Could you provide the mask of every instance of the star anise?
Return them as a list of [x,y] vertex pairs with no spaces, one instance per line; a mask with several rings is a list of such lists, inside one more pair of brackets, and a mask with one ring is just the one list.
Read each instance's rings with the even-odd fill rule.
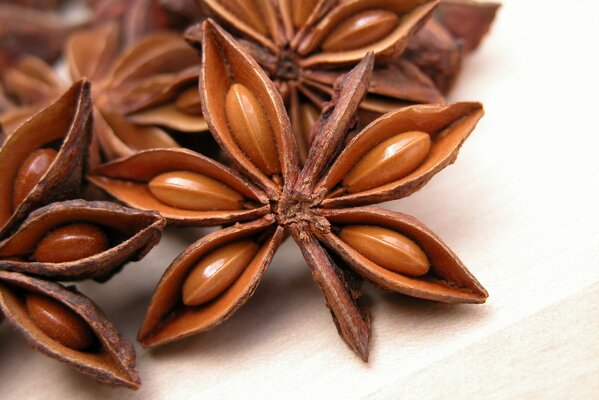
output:
[[[95,131],[92,155],[96,160],[99,147],[105,159],[109,159],[132,154],[136,151],[151,148],[180,147],[170,134],[178,132],[184,142],[186,134],[205,131],[207,126],[201,114],[197,92],[189,89],[197,85],[197,79],[199,58],[177,33],[171,32],[156,32],[141,39],[123,51],[119,50],[118,30],[115,25],[109,24],[96,28],[77,32],[69,38],[64,52],[72,81],[85,77],[93,83],[92,99],[94,107]],[[29,56],[3,75],[3,82],[7,92],[21,107],[10,108],[0,116],[0,120],[9,133],[41,107],[54,100],[64,90],[64,86],[51,68],[38,59]]]
[[337,80],[332,101],[326,105],[313,129],[314,140],[304,167],[300,169],[295,137],[282,99],[273,83],[240,44],[210,19],[203,26],[203,54],[200,84],[203,113],[217,142],[230,157],[233,168],[226,167],[202,155],[185,150],[150,150],[103,165],[91,173],[89,179],[124,203],[137,208],[157,210],[173,223],[196,225],[229,225],[194,243],[174,260],[158,284],[138,337],[143,346],[153,347],[213,328],[232,315],[252,295],[279,245],[289,234],[294,238],[324,294],[340,334],[347,344],[366,361],[369,353],[370,327],[369,313],[359,302],[361,296],[360,281],[365,279],[385,289],[416,297],[445,302],[483,303],[487,296],[486,291],[441,240],[420,222],[409,216],[376,208],[361,206],[405,197],[419,189],[437,173],[456,159],[459,149],[484,112],[478,103],[410,106],[387,114],[376,120],[357,135],[344,147],[345,137],[354,124],[357,109],[367,91],[375,57],[370,53],[350,72]]
[[32,347],[106,384],[136,388],[141,384],[135,365],[135,351],[130,342],[123,338],[95,304],[73,287],[66,287],[50,281],[71,281],[89,279],[105,282],[128,262],[141,259],[159,240],[165,221],[158,213],[130,209],[111,202],[90,202],[79,199],[92,129],[92,110],[89,81],[79,80],[56,101],[28,120],[6,139],[0,148],[0,311]]
[[[290,0],[273,2],[261,0],[201,0],[208,13],[233,31],[241,44],[257,61],[267,73],[285,100],[299,147],[300,161],[305,161],[312,138],[310,134],[312,126],[321,109],[333,93],[333,84],[339,76],[347,72],[360,61],[366,52],[373,51],[376,57],[376,66],[367,95],[361,105],[362,109],[377,116],[400,106],[417,103],[435,103],[443,101],[443,97],[430,79],[408,60],[398,60],[413,34],[425,23],[439,2],[438,0],[379,1],[363,0]],[[201,43],[201,29],[199,24],[188,30],[186,36],[189,42],[199,47]]]

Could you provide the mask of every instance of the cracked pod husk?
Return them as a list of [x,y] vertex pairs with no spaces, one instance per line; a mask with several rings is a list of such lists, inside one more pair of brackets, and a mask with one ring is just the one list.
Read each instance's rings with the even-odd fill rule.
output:
[[[329,208],[350,205],[371,204],[406,197],[419,189],[437,173],[448,165],[454,162],[461,146],[467,138],[483,114],[482,104],[478,103],[455,103],[447,105],[420,105],[408,107],[386,114],[373,122],[365,128],[344,148],[316,187],[316,191],[326,190],[329,194],[322,205]],[[415,169],[401,177],[371,188],[353,191],[344,186],[342,181],[356,163],[380,143],[403,133],[416,131],[426,133],[430,138],[430,148],[426,156]],[[384,173],[385,165],[371,165],[372,171],[366,170],[362,173],[371,174]]]
[[[122,202],[132,207],[148,210],[156,210],[171,222],[190,225],[208,225],[252,219],[264,215],[267,211],[268,199],[262,191],[244,179],[239,173],[204,156],[185,149],[158,149],[141,152],[130,157],[108,163],[92,171],[88,177],[91,182]],[[202,187],[190,194],[199,198],[203,197],[207,207],[196,207],[196,209],[185,209],[177,203],[164,202],[185,195],[174,187],[172,192],[157,196],[152,192],[151,185],[162,176],[170,173],[198,176],[208,178],[207,186]],[[235,203],[232,207],[223,208],[224,200],[229,200],[231,196],[209,197],[215,191],[210,185],[216,181],[221,183],[215,190],[228,189],[238,194],[239,197],[232,199]]]
[[[82,373],[89,375],[100,382],[105,384],[136,389],[140,386],[140,380],[135,364],[135,350],[131,343],[120,335],[114,326],[106,318],[103,313],[91,300],[80,293],[73,287],[67,288],[59,284],[45,281],[14,272],[0,271],[0,310],[12,326],[21,334],[31,347],[50,357],[55,358]],[[32,317],[31,310],[27,304],[28,298],[33,294],[45,300],[59,303],[58,307],[69,310],[75,314],[92,333],[93,340],[87,348],[78,350],[67,346],[64,342],[48,334],[48,328],[53,334],[56,327],[48,326],[49,322],[44,320],[43,325]]]
[[[165,221],[157,212],[141,211],[123,207],[111,202],[88,202],[81,200],[71,200],[52,204],[36,210],[30,214],[13,235],[0,242],[0,269],[11,270],[38,276],[53,280],[74,280],[93,279],[104,281],[120,270],[127,262],[141,260],[159,241]],[[87,231],[81,233],[76,229],[83,224],[87,227],[92,226],[93,237],[85,236],[77,241],[76,234],[85,235]],[[99,249],[93,248],[91,252],[71,247],[94,246],[94,241],[103,240],[106,244]],[[58,260],[59,255],[45,254],[49,251],[61,253]],[[56,231],[65,233],[61,236],[57,236]],[[48,250],[41,246],[51,246]]]
[[[0,238],[5,236],[31,211],[44,205],[69,198],[77,194],[81,186],[88,146],[90,142],[92,121],[89,82],[82,80],[76,83],[57,101],[39,112],[11,134],[0,149]],[[29,192],[21,201],[15,201],[15,187],[19,170],[30,155],[36,151],[45,149],[56,152],[54,159]]]
[[[455,254],[429,229],[416,219],[404,214],[371,207],[342,209],[326,211],[322,214],[333,225],[333,229],[325,234],[319,235],[319,239],[364,278],[385,289],[399,292],[414,297],[449,303],[456,302],[483,303],[488,295],[486,291],[467,269]],[[374,262],[341,239],[335,232],[347,226],[372,226],[386,228],[405,236],[416,243],[426,256],[430,264],[429,269],[425,274],[414,276],[396,272]],[[376,250],[383,250],[384,246]]]

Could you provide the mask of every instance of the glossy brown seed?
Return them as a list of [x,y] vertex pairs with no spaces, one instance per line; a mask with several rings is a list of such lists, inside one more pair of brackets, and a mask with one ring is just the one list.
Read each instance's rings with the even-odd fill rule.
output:
[[276,174],[280,172],[278,157],[274,136],[272,129],[264,110],[257,99],[248,88],[240,84],[233,84],[229,90],[226,97],[225,109],[227,121],[233,135],[237,143],[243,152],[265,173],[269,175]]
[[207,302],[215,298],[232,285],[250,263],[255,256],[259,249],[258,245],[250,240],[244,240],[223,246],[203,257],[189,274],[186,279],[183,285],[182,294],[184,304],[191,306],[199,305]]
[[327,36],[321,46],[323,50],[332,52],[339,51],[344,51],[356,49],[375,43],[391,33],[398,24],[399,20],[395,13],[385,10],[367,10],[352,16],[343,21],[334,28]]
[[199,211],[220,210],[239,210],[242,206],[243,196],[228,186],[218,181],[203,175],[197,173],[186,171],[172,171],[157,176],[150,181],[148,185],[150,191],[157,199],[166,204],[179,209]]
[[188,114],[197,115],[202,115],[201,103],[197,86],[193,86],[183,91],[177,98],[175,102],[176,107],[180,110]]
[[343,184],[351,194],[374,188],[399,179],[413,171],[422,163],[429,153],[431,144],[430,136],[426,133],[414,131],[396,135],[380,143],[363,156],[352,168],[343,180]]
[[319,0],[292,0],[292,14],[293,22],[294,26],[298,29],[302,27],[307,21],[311,14],[315,9],[316,5],[318,4]]
[[377,226],[365,225],[352,225],[342,228],[339,235],[340,239],[349,245],[359,253],[373,262],[387,269],[404,275],[413,276],[422,276],[428,272],[430,265],[427,256],[415,242],[403,235],[389,229]]
[[109,249],[110,243],[106,234],[100,227],[87,223],[75,223],[60,227],[50,232],[40,241],[35,250],[33,257],[35,261],[47,263],[55,263],[68,262],[83,259],[103,252]]
[[13,198],[13,207],[16,208],[22,203],[48,170],[58,154],[55,150],[47,148],[42,148],[31,153],[22,163],[17,173],[14,185]]
[[66,347],[76,350],[81,351],[88,349],[94,345],[96,341],[96,336],[86,322],[79,316],[69,308],[53,299],[43,295],[31,293],[26,296],[25,301],[27,310],[34,324],[49,337]]

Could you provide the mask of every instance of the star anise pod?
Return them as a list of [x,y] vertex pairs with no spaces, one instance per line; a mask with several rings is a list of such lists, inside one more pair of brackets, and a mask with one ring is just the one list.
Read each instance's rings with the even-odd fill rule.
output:
[[279,245],[289,234],[294,238],[324,294],[340,334],[347,344],[366,361],[369,353],[370,323],[368,311],[359,304],[361,279],[366,279],[383,288],[416,297],[445,302],[483,303],[487,296],[486,291],[441,240],[420,222],[409,216],[376,208],[362,206],[405,197],[416,191],[456,158],[459,149],[484,112],[478,103],[412,106],[391,112],[376,120],[357,135],[344,147],[345,136],[355,123],[356,111],[368,88],[375,57],[370,53],[350,72],[337,81],[332,101],[326,105],[313,129],[314,141],[304,167],[300,169],[295,137],[281,97],[273,83],[240,44],[209,19],[203,26],[203,54],[200,84],[203,113],[217,142],[230,157],[233,168],[229,168],[199,154],[184,150],[151,150],[106,164],[91,172],[89,179],[124,203],[137,208],[157,210],[173,223],[196,225],[228,225],[194,243],[174,260],[158,284],[137,339],[145,346],[153,347],[210,329],[224,321],[252,295]]
[[[104,158],[109,159],[132,154],[136,151],[151,148],[180,147],[170,134],[178,132],[184,141],[186,134],[205,131],[208,127],[201,115],[197,90],[189,90],[197,86],[197,79],[199,58],[177,33],[171,32],[156,32],[141,39],[123,51],[119,51],[118,30],[115,25],[109,24],[96,28],[77,32],[70,37],[65,48],[65,55],[72,81],[85,77],[93,83],[92,100],[94,108],[95,126],[94,145],[91,156],[98,158],[94,149],[101,148]],[[54,71],[40,60],[28,56],[2,76],[6,91],[21,107],[11,108],[0,115],[0,119],[9,133],[42,106],[55,99],[65,89]]]
[[135,351],[130,342],[123,338],[92,301],[72,287],[66,287],[50,281],[69,281],[89,279],[105,282],[128,262],[141,259],[159,240],[165,221],[158,213],[130,209],[111,202],[90,202],[78,199],[84,174],[92,128],[92,110],[89,81],[79,80],[56,101],[30,118],[5,140],[0,149],[0,312],[24,337],[31,346],[106,384],[136,388],[141,384],[135,365]]
[[[257,61],[267,73],[285,100],[299,148],[300,162],[305,161],[312,138],[310,134],[312,126],[321,109],[333,93],[333,85],[337,78],[348,71],[360,61],[366,52],[373,51],[376,57],[376,66],[367,95],[360,107],[377,115],[408,104],[443,102],[443,97],[430,79],[408,60],[397,60],[412,36],[426,21],[438,4],[438,0],[407,1],[333,0],[289,0],[276,2],[261,0],[201,0],[210,14],[234,32],[241,44]],[[199,47],[201,43],[201,29],[199,24],[188,30],[186,36],[189,42]]]

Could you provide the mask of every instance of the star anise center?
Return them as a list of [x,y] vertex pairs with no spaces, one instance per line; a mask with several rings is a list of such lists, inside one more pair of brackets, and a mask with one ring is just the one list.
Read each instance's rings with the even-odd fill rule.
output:
[[298,55],[290,48],[285,48],[280,51],[278,58],[276,69],[273,74],[272,79],[275,80],[290,82],[294,82],[299,80],[301,69],[298,63]]
[[294,224],[308,223],[320,231],[328,232],[330,224],[320,214],[318,208],[323,199],[312,196],[307,196],[300,193],[293,192],[291,193],[283,193],[278,201],[272,203],[271,210],[276,217],[279,224],[283,226]]

